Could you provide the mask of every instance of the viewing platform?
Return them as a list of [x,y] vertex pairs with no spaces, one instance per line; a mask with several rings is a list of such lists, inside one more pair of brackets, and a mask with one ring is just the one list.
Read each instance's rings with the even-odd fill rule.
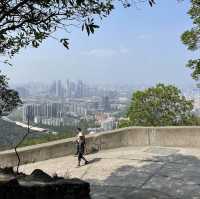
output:
[[[20,171],[30,174],[34,169],[41,169],[51,175],[55,175],[62,176],[66,178],[79,178],[90,183],[92,199],[186,199],[200,199],[200,127],[194,126],[192,127],[132,127],[86,136],[87,150],[88,155],[86,157],[91,162],[87,165],[76,168],[77,162],[77,157],[72,156],[75,152],[75,138],[65,139],[23,148],[19,148],[18,151],[21,161]],[[17,157],[14,150],[0,152],[1,167],[17,165]]]
[[124,147],[102,151],[92,154],[86,156],[90,163],[87,165],[76,168],[77,162],[77,157],[69,156],[57,158],[29,164],[21,166],[19,170],[29,174],[35,169],[39,168],[51,175],[55,174],[69,178],[77,177],[89,182],[91,186],[91,198],[94,199],[151,199],[200,199],[200,148],[165,147],[148,146],[136,147],[130,146],[132,147]]

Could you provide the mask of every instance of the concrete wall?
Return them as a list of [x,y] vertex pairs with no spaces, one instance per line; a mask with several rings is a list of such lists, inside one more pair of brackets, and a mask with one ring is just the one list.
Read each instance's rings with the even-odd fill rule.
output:
[[150,141],[150,145],[153,146],[157,146],[176,147],[200,147],[200,127],[170,127],[166,128],[164,127],[161,127],[157,128],[149,128]]
[[[89,153],[104,149],[108,149],[121,147],[128,146],[148,146],[183,147],[200,147],[200,127],[128,127],[130,128],[119,129],[114,131],[101,133],[96,134],[87,136],[87,152]],[[24,164],[39,161],[60,157],[68,155],[75,153],[75,146],[74,144],[75,138],[66,139],[32,146],[31,146],[18,149],[21,159],[21,164]],[[17,166],[17,158],[13,150],[6,151],[0,152],[0,166]]]

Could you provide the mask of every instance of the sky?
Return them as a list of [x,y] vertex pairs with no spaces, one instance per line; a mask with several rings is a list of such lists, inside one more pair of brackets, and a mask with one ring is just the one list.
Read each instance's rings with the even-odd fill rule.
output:
[[38,49],[28,48],[22,51],[11,60],[13,67],[7,66],[0,66],[0,70],[8,76],[12,84],[20,84],[33,81],[48,82],[55,80],[62,80],[69,79],[76,80],[81,79],[89,83],[120,84],[138,85],[145,84],[168,83],[180,86],[194,83],[190,75],[192,71],[184,66],[188,59],[195,57],[196,54],[188,51],[186,47],[181,43],[180,38],[181,34],[192,26],[192,22],[187,14],[190,5],[189,0],[179,3],[175,0],[157,0],[157,4],[152,8],[147,5],[142,4],[125,9],[119,4],[109,17],[100,22],[100,29],[93,35],[88,37],[87,34],[79,29],[74,29],[69,33],[64,35],[70,39],[70,51],[63,48],[61,44],[51,38],[47,39]]

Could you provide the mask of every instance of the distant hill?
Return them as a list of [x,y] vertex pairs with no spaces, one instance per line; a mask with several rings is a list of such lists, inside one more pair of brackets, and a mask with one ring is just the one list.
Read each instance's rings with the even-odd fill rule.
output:
[[[14,123],[13,123],[0,119],[0,150],[4,150],[13,148],[22,138],[27,132],[27,129],[19,126]],[[37,138],[44,135],[44,133],[41,133],[34,131],[31,130],[29,135],[28,138]]]

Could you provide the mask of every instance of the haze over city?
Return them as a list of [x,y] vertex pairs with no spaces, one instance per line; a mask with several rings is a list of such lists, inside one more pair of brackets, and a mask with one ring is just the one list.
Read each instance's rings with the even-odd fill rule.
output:
[[189,1],[186,1],[179,3],[175,1],[161,1],[152,8],[145,4],[139,4],[126,9],[118,5],[111,15],[100,23],[100,28],[95,34],[88,37],[86,33],[82,33],[80,29],[72,28],[70,33],[66,35],[70,40],[70,50],[66,50],[59,42],[51,38],[47,39],[38,49],[34,49],[28,48],[22,51],[11,60],[13,67],[1,65],[1,69],[10,79],[11,84],[20,84],[33,81],[46,82],[51,82],[59,79],[64,80],[68,78],[77,80],[81,79],[89,83],[132,84],[156,84],[157,82],[170,83],[180,86],[194,83],[190,75],[191,71],[184,66],[191,57],[196,55],[188,51],[184,45],[180,42],[180,35],[191,26],[191,20],[186,14],[189,8]]

